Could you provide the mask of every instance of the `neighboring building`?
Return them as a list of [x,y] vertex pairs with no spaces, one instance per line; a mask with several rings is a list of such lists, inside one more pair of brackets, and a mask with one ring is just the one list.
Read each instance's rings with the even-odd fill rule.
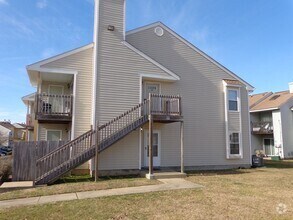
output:
[[25,132],[26,126],[23,124],[17,123],[13,124],[12,125],[10,121],[1,121],[0,123],[0,127],[1,139],[3,143],[0,143],[1,146],[1,144],[4,146],[10,146],[12,142],[17,142],[26,140],[25,139]]
[[27,108],[26,123],[26,135],[25,137],[26,141],[36,141],[37,134],[33,132],[36,132],[37,131],[33,128],[38,124],[36,120],[35,119],[35,105],[34,107],[35,100],[36,96],[35,98],[36,93],[33,93],[22,97],[22,101],[23,101]]
[[[125,118],[139,108],[136,114],[143,114],[143,119],[137,123],[127,124],[127,120],[120,123],[126,123],[127,132],[121,138],[114,135],[114,141],[107,145],[107,149],[101,147],[99,157],[99,170],[103,173],[137,172],[149,166],[148,129],[148,118],[145,117],[149,94],[155,94],[152,100],[152,112],[154,121],[153,140],[153,165],[161,168],[180,167],[181,163],[180,136],[180,127],[177,121],[182,122],[182,113],[184,122],[184,165],[186,169],[217,169],[241,167],[250,167],[251,162],[248,95],[254,88],[242,79],[227,69],[163,24],[159,22],[140,28],[125,33],[125,0],[101,0],[95,3],[95,12],[94,42],[84,46],[27,66],[27,70],[31,84],[37,88],[36,99],[32,98],[30,104],[26,104],[31,110],[27,113],[31,116],[33,108],[35,116],[34,131],[36,140],[72,140],[83,135],[72,144],[87,138],[90,133],[83,134],[96,126],[96,122],[109,128],[105,133],[101,132],[101,140],[115,129],[114,122]],[[87,172],[95,167],[86,163],[79,168]],[[79,164],[84,163],[85,159],[79,158]],[[89,158],[89,156],[80,151],[84,158]],[[66,168],[58,173],[63,173],[70,169]],[[70,168],[76,167],[77,161]],[[87,152],[93,157],[93,152]]]
[[259,94],[251,95],[250,98],[250,111],[251,121],[252,143],[252,151],[254,152],[257,150],[263,150],[267,156],[279,156],[282,158],[293,158],[293,97],[293,83],[289,83],[289,91],[275,92],[277,93],[268,92]]

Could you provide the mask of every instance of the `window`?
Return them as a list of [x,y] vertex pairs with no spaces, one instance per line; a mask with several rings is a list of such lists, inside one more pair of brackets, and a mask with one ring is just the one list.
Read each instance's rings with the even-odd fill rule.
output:
[[58,141],[62,139],[62,131],[60,130],[47,130],[47,141]]
[[238,111],[238,91],[236,90],[228,90],[228,97],[229,107],[229,111]]
[[230,155],[239,155],[240,153],[240,137],[239,133],[231,133],[230,136]]

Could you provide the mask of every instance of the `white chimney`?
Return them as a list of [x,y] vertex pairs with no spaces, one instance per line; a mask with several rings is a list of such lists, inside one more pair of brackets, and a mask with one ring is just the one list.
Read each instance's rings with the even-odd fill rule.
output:
[[293,93],[293,82],[290,82],[289,85],[289,89],[290,93]]

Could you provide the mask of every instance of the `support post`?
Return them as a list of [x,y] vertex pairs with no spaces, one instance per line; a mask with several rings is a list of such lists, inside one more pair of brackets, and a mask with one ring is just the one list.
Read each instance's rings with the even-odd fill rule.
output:
[[153,125],[152,108],[152,96],[153,95],[149,94],[149,173],[147,178],[150,179],[154,178],[153,177]]
[[150,179],[153,174],[153,122],[152,115],[149,115],[149,173]]
[[184,144],[183,139],[184,141],[184,123],[182,120],[180,123],[180,131],[181,147],[181,173],[184,173]]
[[97,121],[96,128],[95,134],[96,132],[95,149],[96,152],[95,157],[95,182],[99,181],[98,180],[98,158],[99,150],[98,152],[99,140],[99,124]]

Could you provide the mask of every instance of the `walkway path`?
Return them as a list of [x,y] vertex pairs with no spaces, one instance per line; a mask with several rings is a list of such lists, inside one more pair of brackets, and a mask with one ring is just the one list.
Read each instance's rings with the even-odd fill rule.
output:
[[144,193],[170,190],[187,189],[198,188],[202,188],[203,186],[190,182],[180,178],[176,178],[172,179],[159,179],[163,184],[143,186],[122,188],[110,189],[106,190],[90,191],[71,193],[55,195],[34,197],[21,199],[8,200],[0,201],[0,209],[5,208],[18,206],[31,205],[43,204],[61,201],[67,201],[81,199],[85,199],[102,197],[111,196],[123,195]]

